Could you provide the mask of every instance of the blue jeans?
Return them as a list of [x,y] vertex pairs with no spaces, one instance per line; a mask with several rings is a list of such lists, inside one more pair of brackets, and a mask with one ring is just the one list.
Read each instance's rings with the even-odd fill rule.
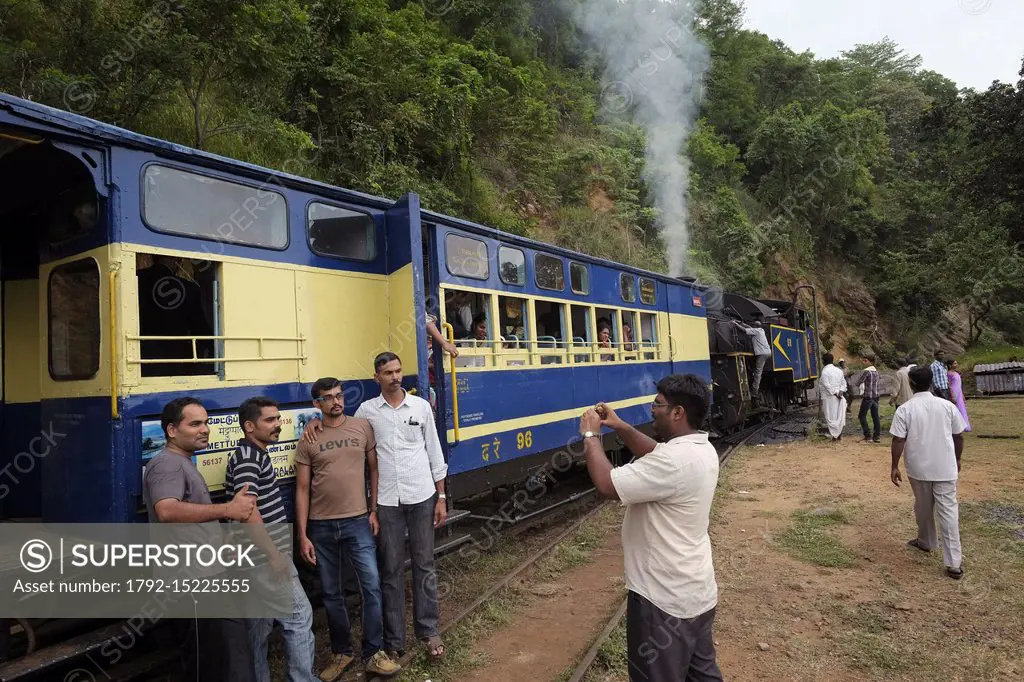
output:
[[322,583],[323,603],[327,611],[332,653],[352,655],[351,628],[346,606],[342,569],[344,559],[348,559],[355,571],[360,585],[362,609],[362,660],[366,661],[383,648],[382,600],[374,537],[370,528],[367,515],[352,518],[325,520],[310,520],[309,525],[309,537],[315,548],[319,575]]
[[280,623],[283,632],[288,670],[287,675],[288,682],[312,682],[316,680],[312,671],[315,652],[315,640],[312,628],[313,617],[310,603],[301,583],[296,568],[292,566],[291,581],[294,609],[292,616],[286,619],[251,619],[247,621],[249,637],[255,661],[257,682],[270,682],[271,678],[270,674],[267,651],[267,643],[275,623]]
[[[865,440],[872,436],[874,440],[880,439],[879,406],[878,399],[868,398],[862,398],[859,414],[859,417]],[[873,432],[869,432],[869,427],[867,417],[869,410],[873,425]]]

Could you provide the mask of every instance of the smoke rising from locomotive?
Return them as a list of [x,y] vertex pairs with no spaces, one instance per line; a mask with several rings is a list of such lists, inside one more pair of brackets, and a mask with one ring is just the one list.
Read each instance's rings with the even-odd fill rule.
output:
[[692,32],[698,1],[632,0],[582,0],[573,10],[574,21],[589,41],[604,57],[604,85],[601,95],[603,108],[611,114],[623,114],[632,109],[632,119],[645,130],[647,140],[644,178],[651,192],[659,214],[658,223],[667,251],[670,276],[683,275],[689,244],[687,199],[689,172],[686,145],[698,115],[704,75],[710,65],[709,48]]

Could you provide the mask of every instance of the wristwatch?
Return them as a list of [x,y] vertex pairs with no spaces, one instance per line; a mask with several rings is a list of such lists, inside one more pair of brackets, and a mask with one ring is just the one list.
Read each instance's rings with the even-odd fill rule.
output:
[[600,434],[592,432],[593,431],[586,431],[583,435],[583,439],[594,437],[598,437]]
[[439,493],[437,497],[441,500],[446,500],[446,494],[444,493]]

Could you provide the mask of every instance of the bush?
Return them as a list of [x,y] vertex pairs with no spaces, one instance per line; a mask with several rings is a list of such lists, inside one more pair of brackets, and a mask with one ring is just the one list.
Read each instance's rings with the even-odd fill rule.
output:
[[848,353],[852,356],[859,357],[866,351],[867,345],[865,342],[855,335],[851,335],[848,340],[846,346]]

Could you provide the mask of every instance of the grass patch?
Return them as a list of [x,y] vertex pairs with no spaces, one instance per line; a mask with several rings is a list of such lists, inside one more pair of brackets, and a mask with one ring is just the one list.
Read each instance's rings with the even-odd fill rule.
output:
[[835,537],[828,532],[829,527],[850,523],[849,518],[843,510],[823,508],[811,511],[801,510],[792,513],[792,525],[776,538],[776,542],[795,558],[819,566],[839,568],[848,568],[856,565],[854,554]]
[[828,610],[839,617],[849,630],[837,639],[840,648],[852,661],[857,667],[867,670],[891,672],[901,671],[910,665],[909,661],[916,661],[919,665],[925,663],[924,657],[910,656],[901,643],[902,639],[896,631],[896,626],[891,619],[879,611],[879,606],[872,604],[861,604],[851,605],[834,599]]
[[961,373],[973,370],[974,366],[978,364],[989,364],[1008,361],[1012,357],[1020,357],[1024,356],[1024,346],[1017,346],[1008,345],[999,347],[986,349],[980,346],[976,348],[965,351],[958,359],[961,369]]
[[561,576],[564,572],[583,565],[589,562],[593,550],[602,544],[605,537],[606,527],[613,519],[613,515],[607,509],[599,512],[596,518],[589,521],[560,543],[551,554],[540,561],[537,566],[538,574],[547,577]]
[[[461,678],[473,669],[489,662],[486,655],[475,648],[476,641],[498,629],[508,626],[512,621],[512,615],[516,607],[516,597],[509,593],[499,593],[490,599],[453,629],[447,632],[444,637],[446,655],[441,661],[435,662],[430,660],[425,651],[417,656],[395,679],[401,682],[420,682],[429,677],[451,680]],[[414,643],[407,640],[407,646]]]
[[[625,617],[599,649],[593,668],[606,674],[611,673],[621,676],[628,676],[628,669],[626,627]],[[600,678],[605,677],[601,674]]]
[[976,503],[964,503],[960,504],[961,524],[966,531],[975,536],[984,538],[988,541],[983,545],[983,551],[997,555],[992,559],[1000,561],[1024,560],[1024,505],[992,500]]
[[736,470],[736,466],[726,466],[720,467],[718,478],[710,512],[710,518],[713,523],[719,521],[722,507],[726,503],[726,499],[735,489],[733,482],[734,473]]
[[854,633],[851,642],[851,652],[857,663],[861,663],[863,667],[868,667],[886,671],[894,672],[906,667],[898,651],[889,643],[887,635],[882,635],[862,631]]

